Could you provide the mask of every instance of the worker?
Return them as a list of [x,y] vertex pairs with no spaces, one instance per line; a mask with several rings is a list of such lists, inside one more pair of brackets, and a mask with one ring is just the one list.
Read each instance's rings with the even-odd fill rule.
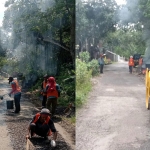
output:
[[54,77],[49,77],[48,79],[48,83],[45,90],[47,93],[47,97],[46,108],[50,110],[51,110],[52,116],[56,113],[55,112],[57,105],[57,100],[60,95],[60,90],[61,92],[60,87],[56,82]]
[[42,100],[42,108],[46,108],[46,104],[47,96],[46,92],[44,92],[45,87],[46,88],[48,76],[46,73],[44,76],[44,80],[41,85],[41,93],[43,97]]
[[140,56],[139,61],[138,69],[139,75],[142,73],[142,70],[143,58],[144,57]]
[[9,84],[11,84],[11,88],[12,88],[11,92],[9,94],[10,98],[12,93],[13,95],[14,93],[14,99],[15,107],[15,111],[12,112],[15,113],[19,113],[20,111],[20,106],[21,92],[21,87],[20,87],[18,82],[17,79],[13,78],[14,77],[9,77],[8,81],[9,79]]
[[100,68],[100,73],[103,73],[103,69],[104,65],[105,64],[104,59],[102,54],[100,54],[100,59],[99,57],[98,61]]
[[26,139],[31,138],[35,135],[35,134],[39,136],[44,137],[45,140],[54,140],[56,143],[57,136],[57,132],[54,124],[51,118],[50,117],[50,111],[48,109],[44,108],[40,111],[42,112],[37,113],[33,118],[29,124],[28,129],[28,134],[26,135]]
[[128,64],[129,66],[129,71],[132,75],[134,63],[133,56],[130,56]]

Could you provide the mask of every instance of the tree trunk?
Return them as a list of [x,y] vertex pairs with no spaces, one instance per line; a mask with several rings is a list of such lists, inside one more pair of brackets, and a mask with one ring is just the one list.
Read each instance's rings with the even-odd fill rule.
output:
[[74,68],[75,66],[75,9],[74,7],[73,11],[71,25],[71,35],[70,48],[70,52],[72,57],[73,63]]

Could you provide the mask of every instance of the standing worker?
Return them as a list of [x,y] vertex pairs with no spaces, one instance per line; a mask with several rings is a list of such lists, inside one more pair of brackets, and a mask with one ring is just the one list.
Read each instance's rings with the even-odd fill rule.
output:
[[139,75],[142,73],[142,68],[143,60],[142,56],[140,56],[139,61],[138,69]]
[[60,87],[56,82],[54,77],[49,77],[48,79],[48,83],[45,90],[47,93],[47,97],[46,108],[50,110],[51,110],[52,116],[54,115],[56,108],[57,104],[57,100],[60,95]]
[[104,65],[105,64],[104,59],[102,54],[100,54],[100,59],[99,57],[98,61],[100,68],[100,73],[103,73],[103,69]]
[[10,97],[12,93],[13,95],[14,93],[14,97],[15,109],[14,113],[19,113],[20,111],[20,105],[21,93],[21,89],[16,78],[15,80],[13,77],[9,77],[8,81],[9,79],[9,84],[11,84],[11,88],[12,88],[11,92],[9,94]]
[[47,96],[46,92],[44,92],[45,87],[46,88],[48,76],[47,74],[45,75],[44,76],[44,80],[41,85],[41,90],[42,88],[41,92],[42,90],[41,94],[43,95],[42,104],[42,108],[45,108],[46,106]]
[[129,71],[132,75],[134,63],[133,56],[130,56],[128,64],[129,66]]

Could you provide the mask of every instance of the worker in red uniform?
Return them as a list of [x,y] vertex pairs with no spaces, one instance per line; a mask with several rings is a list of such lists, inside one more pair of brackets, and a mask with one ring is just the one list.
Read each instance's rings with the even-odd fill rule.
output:
[[132,75],[134,63],[133,56],[130,56],[128,64],[129,66],[129,71]]

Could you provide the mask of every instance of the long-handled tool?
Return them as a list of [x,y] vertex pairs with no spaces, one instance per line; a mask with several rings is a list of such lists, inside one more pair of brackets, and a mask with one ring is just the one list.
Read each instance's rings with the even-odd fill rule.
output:
[[6,95],[10,95],[8,94],[8,93],[1,96],[0,97],[1,100],[3,100],[3,97]]

